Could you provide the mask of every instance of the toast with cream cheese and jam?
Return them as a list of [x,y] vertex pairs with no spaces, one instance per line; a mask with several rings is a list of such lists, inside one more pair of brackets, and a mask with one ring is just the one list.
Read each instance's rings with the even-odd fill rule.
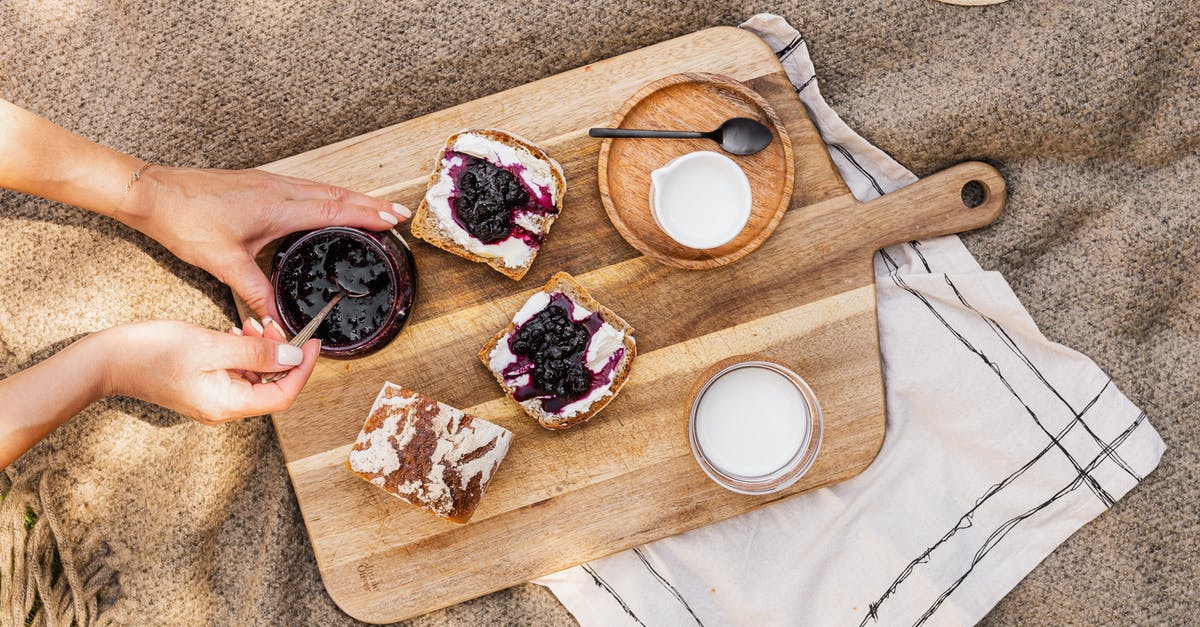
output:
[[547,429],[564,429],[589,420],[615,398],[628,377],[636,354],[636,345],[632,327],[613,312],[599,303],[569,274],[561,272],[553,276],[541,290],[532,295],[515,315],[509,325],[495,336],[479,353],[480,358],[493,374],[508,396]]
[[440,151],[425,194],[412,221],[412,235],[453,254],[488,265],[515,281],[521,279],[529,269],[561,210],[566,185],[561,166],[540,148],[516,135],[495,129],[467,129],[451,135]]

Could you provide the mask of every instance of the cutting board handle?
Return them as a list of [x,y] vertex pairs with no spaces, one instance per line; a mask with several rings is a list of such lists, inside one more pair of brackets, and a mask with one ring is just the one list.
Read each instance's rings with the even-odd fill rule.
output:
[[[1004,179],[996,168],[985,163],[972,161],[962,163],[923,178],[910,185],[858,206],[864,226],[878,238],[874,245],[877,249],[903,242],[967,231],[985,226],[996,220],[1004,209],[1007,197]],[[964,203],[964,187],[974,182],[982,187],[982,203],[973,208]]]

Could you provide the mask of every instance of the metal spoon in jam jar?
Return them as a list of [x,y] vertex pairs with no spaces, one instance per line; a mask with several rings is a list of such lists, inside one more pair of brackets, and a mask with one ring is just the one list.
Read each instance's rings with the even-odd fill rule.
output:
[[[353,291],[335,275],[334,279],[339,288],[339,292],[324,306],[320,312],[309,321],[288,343],[292,345],[299,347],[312,338],[318,328],[335,306],[345,297],[358,298],[369,295],[370,291]],[[286,376],[290,370],[276,373],[265,373],[261,375],[261,382],[268,383],[276,381]]]

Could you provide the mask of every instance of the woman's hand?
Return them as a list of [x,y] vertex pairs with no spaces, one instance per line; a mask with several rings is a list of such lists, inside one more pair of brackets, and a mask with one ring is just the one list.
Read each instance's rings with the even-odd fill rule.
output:
[[233,171],[154,166],[149,167],[131,188],[116,218],[160,242],[180,259],[204,269],[228,285],[257,315],[278,318],[271,284],[255,262],[255,257],[269,242],[293,232],[336,225],[384,231],[412,214],[406,207],[342,188],[273,174],[254,169]]
[[[280,411],[288,408],[310,376],[320,349],[320,340],[310,340],[301,349],[282,342],[283,335],[276,324],[267,320],[266,329],[251,318],[244,328],[223,333],[180,322],[160,321],[122,325],[92,335],[103,347],[105,368],[103,395],[118,394],[135,397],[173,409],[204,424],[215,424],[238,418]],[[289,371],[285,377],[273,383],[261,383],[256,373]]]
[[[412,215],[402,206],[340,188],[254,170],[226,171],[152,166],[145,170],[140,160],[85,139],[0,98],[0,187],[64,202],[119,219],[159,241],[181,259],[205,269],[230,286],[259,316],[276,315],[271,285],[253,260],[267,243],[295,231],[338,225],[383,230]],[[0,470],[92,401],[110,394],[125,394],[163,405],[208,424],[287,409],[312,372],[319,350],[318,339],[296,348],[282,342],[283,335],[273,323],[264,330],[251,321],[242,333],[221,333],[178,322],[152,322],[124,325],[90,335],[40,363],[0,381]],[[273,383],[262,383],[256,372],[288,372],[287,376]],[[135,171],[142,177],[130,185]]]
[[[152,166],[142,171],[143,161],[84,139],[0,98],[0,187],[26,192],[112,216],[154,238],[185,261],[205,269],[230,286],[258,315],[277,317],[271,285],[253,260],[267,243],[292,232],[335,225],[383,230],[412,215],[405,207],[338,187],[252,170],[230,171]],[[140,178],[130,185],[134,172],[141,172]]]
[[[91,334],[42,362],[0,381],[0,470],[8,465],[62,423],[94,401],[112,394],[131,396],[166,406],[205,424],[215,424],[237,418],[288,409],[310,375],[320,349],[319,340],[311,340],[300,349],[282,342],[283,335],[274,322],[263,326],[251,318],[244,328],[222,333],[179,322],[161,321],[122,325]],[[275,383],[261,383],[257,372],[289,372]]]

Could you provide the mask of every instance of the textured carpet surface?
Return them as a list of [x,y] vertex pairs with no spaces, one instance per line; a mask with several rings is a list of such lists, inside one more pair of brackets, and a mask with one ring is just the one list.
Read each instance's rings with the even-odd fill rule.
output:
[[[1090,354],[1148,414],[1170,448],[1157,471],[1115,507],[1072,537],[996,607],[986,624],[1190,623],[1200,594],[1200,364],[1199,256],[1200,122],[1200,5],[1183,2],[1015,2],[973,10],[925,0],[826,2],[652,1],[476,3],[425,1],[319,3],[277,0],[171,2],[4,0],[0,2],[0,95],[99,142],[166,164],[226,167],[257,165],[711,25],[731,25],[760,10],[781,13],[806,34],[827,97],[853,127],[921,175],[970,158],[1000,164],[1011,187],[1009,208],[996,225],[964,237],[985,268],[1002,271],[1048,337]],[[122,588],[112,614],[124,624],[351,624],[324,592],[271,426],[263,417],[211,429],[146,404],[118,398],[95,404],[19,461],[18,468],[49,464],[64,526],[105,539]],[[174,318],[217,328],[228,327],[235,312],[224,286],[135,232],[84,211],[11,193],[0,193],[0,372],[10,374],[53,353],[77,335],[135,319]],[[527,584],[422,617],[413,624],[570,624],[571,618],[546,591]]]

